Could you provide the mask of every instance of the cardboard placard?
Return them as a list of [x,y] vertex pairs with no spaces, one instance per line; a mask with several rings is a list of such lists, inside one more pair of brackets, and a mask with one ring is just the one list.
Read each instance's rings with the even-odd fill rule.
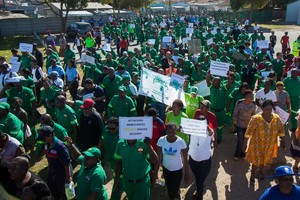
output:
[[223,62],[211,61],[210,68],[210,73],[213,75],[225,77],[227,77],[227,74],[229,70],[229,65],[231,64]]
[[24,43],[20,43],[19,46],[19,50],[22,52],[27,52],[32,53],[33,49],[33,45],[31,44]]
[[182,132],[189,135],[193,135],[203,137],[207,137],[207,120],[200,120],[185,118],[181,118],[181,124],[180,124]]
[[143,139],[147,137],[152,139],[153,119],[152,117],[120,117],[119,120],[119,135],[120,139],[132,140],[139,139]]

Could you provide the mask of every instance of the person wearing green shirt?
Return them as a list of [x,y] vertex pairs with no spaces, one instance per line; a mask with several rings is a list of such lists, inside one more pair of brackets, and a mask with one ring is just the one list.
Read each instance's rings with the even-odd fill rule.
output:
[[250,36],[252,45],[252,49],[254,49],[254,44],[258,38],[257,30],[254,30],[254,33]]
[[10,106],[9,104],[5,102],[1,102],[0,105],[0,131],[1,131],[16,139],[22,144],[24,143],[24,136],[23,127],[22,129],[23,124],[21,120],[19,119],[13,114],[8,110],[10,110]]
[[190,90],[190,94],[185,93],[186,111],[186,115],[187,113],[188,118],[193,119],[196,111],[199,107],[199,103],[203,101],[205,99],[202,96],[198,95],[197,96],[198,88],[196,87],[192,87]]
[[66,97],[62,95],[58,95],[60,96],[57,96],[55,102],[56,108],[55,112],[57,120],[57,122],[65,128],[68,132],[68,136],[70,136],[73,140],[77,142],[78,123],[75,112],[74,111],[70,106],[66,105]]
[[51,48],[47,48],[46,53],[46,57],[47,55],[46,60],[46,70],[48,70],[48,69],[52,64],[51,60],[54,59],[56,60],[57,65],[60,65],[60,60],[58,55],[57,52],[53,51]]
[[126,87],[124,86],[120,86],[118,89],[118,95],[113,96],[113,97],[110,102],[109,102],[107,111],[108,113],[108,117],[121,117],[119,116],[128,117],[132,117],[137,115],[136,106],[132,99],[126,95]]
[[217,28],[217,32],[214,37],[215,38],[215,42],[217,43],[222,41],[224,36],[223,35],[221,32],[221,29],[219,28]]
[[76,55],[74,51],[70,48],[70,44],[68,44],[67,43],[66,48],[64,52],[64,60],[63,58],[64,64],[64,68],[66,67],[70,59],[76,60],[74,59],[76,59]]
[[123,176],[124,190],[127,196],[128,200],[150,200],[150,180],[149,173],[151,169],[150,164],[156,165],[158,161],[157,155],[153,149],[151,145],[151,141],[148,137],[143,140],[125,140],[123,139],[118,142],[114,156],[116,160],[116,176],[115,180],[118,188],[120,188],[120,179],[121,173]]
[[87,79],[92,79],[94,83],[99,84],[102,73],[95,65],[84,65],[83,72],[84,72],[83,81],[83,82]]
[[291,125],[292,131],[295,131],[298,125],[297,124],[296,115],[297,117],[297,111],[299,110],[300,104],[300,77],[298,77],[298,72],[296,68],[293,68],[291,71],[291,75],[290,77],[286,77],[283,81],[285,88],[285,90],[289,93],[291,104],[291,110],[292,108],[291,115]]
[[124,87],[125,85],[126,89],[125,94],[131,98],[135,104],[136,105],[137,105],[137,101],[136,101],[138,97],[138,93],[137,88],[131,81],[131,77],[128,75],[124,75],[122,81]]
[[[165,120],[165,124],[171,122],[175,123],[177,127],[180,127],[181,122],[181,118],[188,118],[188,116],[182,111],[183,109],[183,102],[179,99],[177,99],[173,101],[172,106],[172,111],[168,112]],[[189,137],[188,135],[178,131],[176,134],[186,142],[187,145],[189,142]]]
[[30,77],[31,72],[26,68],[22,68],[20,72],[20,75],[24,77],[25,78],[21,80],[21,82],[23,86],[28,88],[32,90],[33,91],[35,96],[36,96],[35,84],[31,76]]
[[54,117],[54,121],[56,119],[55,116],[55,100],[58,95],[62,92],[61,89],[55,86],[51,86],[50,81],[48,78],[46,78],[42,80],[42,84],[43,88],[41,91],[41,94],[40,101],[38,104],[39,106],[42,105],[46,108],[46,113],[47,113],[53,117]]
[[79,123],[81,114],[85,113],[84,112],[84,110],[80,107],[83,105],[83,101],[81,100],[77,100],[71,101],[73,100],[67,100],[66,103],[68,105],[73,109],[76,115],[76,118]]
[[276,53],[276,59],[273,59],[272,61],[273,69],[277,75],[277,81],[279,81],[283,80],[285,72],[286,64],[284,60],[282,58],[283,56],[281,52],[277,52],[279,53]]
[[108,75],[104,77],[103,81],[101,86],[104,88],[107,100],[108,103],[112,98],[112,97],[118,93],[118,89],[122,84],[122,77],[115,75],[115,71],[114,68],[110,67],[109,69],[108,67]]
[[207,73],[206,79],[207,85],[210,89],[210,101],[211,103],[210,110],[216,115],[217,119],[218,126],[217,131],[217,140],[218,144],[221,142],[222,138],[222,131],[225,123],[225,119],[226,111],[225,113],[226,101],[226,96],[227,86],[221,85],[221,80],[219,77],[215,77],[211,83],[211,75],[209,70]]
[[196,84],[201,81],[204,80],[205,80],[206,73],[203,69],[202,71],[202,67],[201,63],[194,64],[197,66],[195,66],[196,70],[193,71],[191,77],[191,83],[192,85]]
[[21,59],[21,68],[25,68],[31,70],[31,59],[34,57],[31,53],[27,52],[20,52],[22,53],[21,57],[20,61]]
[[[114,158],[114,154],[116,149],[117,144],[119,140],[119,122],[118,118],[114,117],[113,117],[108,120],[107,124],[104,128],[102,136],[99,142],[99,149],[103,149],[104,159],[106,161],[113,172],[115,177],[115,170],[116,162]],[[111,196],[110,200],[120,200],[121,198],[121,192],[118,192],[116,186],[116,181],[114,181],[114,184],[112,190]],[[123,185],[121,180],[121,183],[120,188],[123,192]]]
[[180,57],[178,59],[178,63],[177,67],[178,69],[182,69],[185,75],[191,76],[193,72],[194,70],[195,72],[195,70],[194,66],[192,62],[188,60],[184,60],[184,58]]
[[69,137],[67,137],[67,145],[70,152],[73,157],[77,162],[80,166],[80,168],[77,177],[77,196],[76,196],[78,200],[85,200],[89,199],[98,200],[108,200],[108,195],[106,190],[104,186],[106,182],[107,177],[105,172],[101,164],[100,157],[101,159],[101,151],[96,147],[92,147],[85,151],[81,154],[77,149],[72,143],[72,139]]
[[112,55],[111,53],[107,53],[106,55],[106,59],[103,63],[103,66],[112,67],[115,69],[118,67],[118,63],[117,61],[112,59]]
[[91,51],[91,48],[95,46],[96,42],[96,40],[95,40],[90,32],[87,32],[86,35],[85,44],[88,51]]

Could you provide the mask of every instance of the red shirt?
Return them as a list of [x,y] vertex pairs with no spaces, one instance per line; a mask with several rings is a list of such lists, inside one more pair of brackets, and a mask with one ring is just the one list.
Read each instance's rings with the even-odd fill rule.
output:
[[[207,119],[207,122],[210,128],[212,128],[214,130],[218,128],[217,119],[214,113],[213,113],[209,111],[208,110],[207,116],[204,117]],[[199,116],[202,115],[203,115],[201,110],[199,109],[198,109],[195,114],[194,117],[194,119],[199,119]],[[215,139],[216,137],[216,132],[214,135]]]
[[120,43],[120,48],[122,49],[126,49],[128,45],[127,46],[127,41],[125,40],[121,40]]
[[164,132],[166,128],[164,123],[161,119],[157,117],[157,118],[153,120],[153,130],[151,142],[151,145],[156,152],[157,150],[157,143],[160,137],[166,134]]
[[284,35],[283,37],[282,35],[282,44],[287,44],[289,41],[289,36]]

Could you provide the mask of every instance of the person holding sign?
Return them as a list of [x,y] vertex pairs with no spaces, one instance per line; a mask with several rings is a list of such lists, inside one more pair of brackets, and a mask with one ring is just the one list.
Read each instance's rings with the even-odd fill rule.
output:
[[116,172],[115,183],[118,190],[120,187],[120,178],[122,172],[124,181],[124,190],[126,193],[128,200],[150,200],[150,180],[149,173],[151,169],[150,164],[157,164],[158,159],[156,154],[151,145],[151,141],[148,137],[143,140],[126,140],[122,139],[118,142],[114,156],[116,163]]
[[195,199],[199,200],[203,200],[203,186],[204,182],[210,171],[211,167],[211,156],[212,152],[211,147],[211,142],[214,141],[214,147],[218,147],[215,138],[215,133],[218,127],[216,116],[211,112],[209,110],[210,106],[210,102],[207,100],[203,100],[200,104],[200,109],[197,110],[195,114],[194,119],[203,120],[207,120],[206,135],[204,136],[199,136],[191,135],[188,154],[189,154],[189,163],[193,173],[195,177],[197,191],[195,195]]
[[168,192],[168,195],[171,200],[181,199],[179,190],[181,181],[183,174],[184,169],[184,179],[186,183],[189,179],[188,165],[187,158],[187,146],[184,140],[176,135],[177,127],[175,123],[171,122],[166,125],[166,133],[167,135],[160,138],[157,143],[158,148],[157,149],[157,153],[159,160],[159,164],[162,164],[163,170],[164,179],[165,179]]
[[[284,138],[285,140],[284,128],[280,118],[277,114],[271,112],[274,108],[274,103],[270,100],[266,100],[261,104],[262,112],[257,114],[252,117],[248,125],[245,133],[245,137],[242,148],[244,152],[246,151],[246,155],[245,160],[252,164],[250,182],[254,183],[256,177],[260,180],[264,179],[262,172],[264,167],[272,163],[272,159],[277,157],[277,151],[278,147],[277,140],[280,136],[280,146],[285,150],[285,145]],[[248,142],[250,139],[249,145],[247,151],[246,150]]]

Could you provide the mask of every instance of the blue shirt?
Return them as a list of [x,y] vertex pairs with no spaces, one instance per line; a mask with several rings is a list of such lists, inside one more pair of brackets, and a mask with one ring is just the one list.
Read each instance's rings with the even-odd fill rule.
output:
[[260,200],[296,200],[300,199],[300,187],[296,185],[293,184],[291,193],[287,194],[285,194],[281,193],[279,189],[279,185],[274,186],[267,189],[265,191],[261,197],[260,196]]
[[74,81],[73,80],[78,78],[78,71],[75,67],[71,67],[70,69],[69,65],[66,69],[66,74],[68,82]]
[[57,66],[53,68],[53,66],[50,66],[48,69],[48,76],[50,76],[51,72],[54,71],[58,72],[59,75],[62,80],[65,74],[65,71],[64,70],[61,66],[57,65]]
[[121,77],[126,76],[130,76],[130,73],[128,71],[124,71],[121,75],[118,71],[115,71],[115,75],[117,75]]

